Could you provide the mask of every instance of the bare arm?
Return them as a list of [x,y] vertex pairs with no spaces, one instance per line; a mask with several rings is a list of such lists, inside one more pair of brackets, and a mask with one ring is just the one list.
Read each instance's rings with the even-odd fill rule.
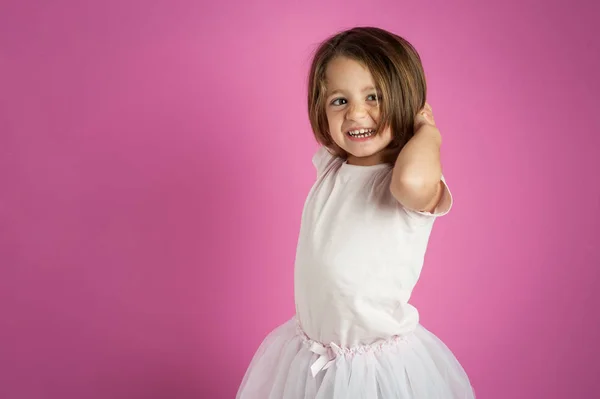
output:
[[431,109],[427,103],[424,110],[416,118],[416,130],[414,135],[401,150],[394,166],[390,188],[392,194],[402,205],[411,210],[431,212],[436,208],[443,194],[442,169],[440,157],[440,151],[442,140],[441,135],[434,122]]

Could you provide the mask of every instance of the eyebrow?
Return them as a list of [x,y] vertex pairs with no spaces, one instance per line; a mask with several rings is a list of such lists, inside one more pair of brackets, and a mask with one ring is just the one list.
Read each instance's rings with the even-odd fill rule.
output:
[[[328,97],[333,95],[336,94],[341,94],[343,90],[337,89],[334,90],[328,93],[327,94]],[[361,92],[374,91],[377,89],[373,86],[366,86],[368,87],[364,87]]]

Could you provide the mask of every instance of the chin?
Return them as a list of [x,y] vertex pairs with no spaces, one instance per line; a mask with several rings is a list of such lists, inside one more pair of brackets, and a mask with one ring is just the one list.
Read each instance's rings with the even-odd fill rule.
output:
[[350,151],[346,150],[347,154],[350,156],[357,158],[366,158],[371,157],[376,155],[381,151]]
[[362,158],[371,157],[376,155],[384,151],[387,146],[379,144],[377,145],[370,145],[357,148],[354,146],[346,146],[344,149],[348,154],[358,158]]
[[361,159],[375,157],[387,148],[387,147],[391,141],[391,137],[384,137],[377,135],[369,139],[355,140],[350,139],[344,135],[340,135],[334,139],[337,145],[346,152],[349,156]]

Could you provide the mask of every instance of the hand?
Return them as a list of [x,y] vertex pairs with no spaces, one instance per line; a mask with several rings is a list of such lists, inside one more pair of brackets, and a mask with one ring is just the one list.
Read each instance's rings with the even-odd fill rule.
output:
[[424,107],[419,112],[415,117],[415,122],[414,131],[417,132],[422,126],[429,125],[436,127],[431,106],[427,102]]

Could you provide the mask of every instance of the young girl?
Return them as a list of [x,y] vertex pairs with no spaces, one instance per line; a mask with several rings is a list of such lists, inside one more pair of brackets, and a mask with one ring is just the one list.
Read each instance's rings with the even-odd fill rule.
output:
[[451,210],[452,197],[443,177],[440,159],[441,137],[426,99],[426,83],[419,55],[405,39],[378,28],[354,28],[331,37],[317,49],[310,72],[308,102],[310,122],[320,147],[312,159],[317,172],[316,182],[308,195],[302,217],[295,267],[296,316],[270,333],[255,354],[237,394],[238,399],[362,398],[369,399],[468,399],[475,398],[468,377],[452,353],[439,339],[420,324],[418,312],[408,301],[419,277],[429,237],[435,219]]

